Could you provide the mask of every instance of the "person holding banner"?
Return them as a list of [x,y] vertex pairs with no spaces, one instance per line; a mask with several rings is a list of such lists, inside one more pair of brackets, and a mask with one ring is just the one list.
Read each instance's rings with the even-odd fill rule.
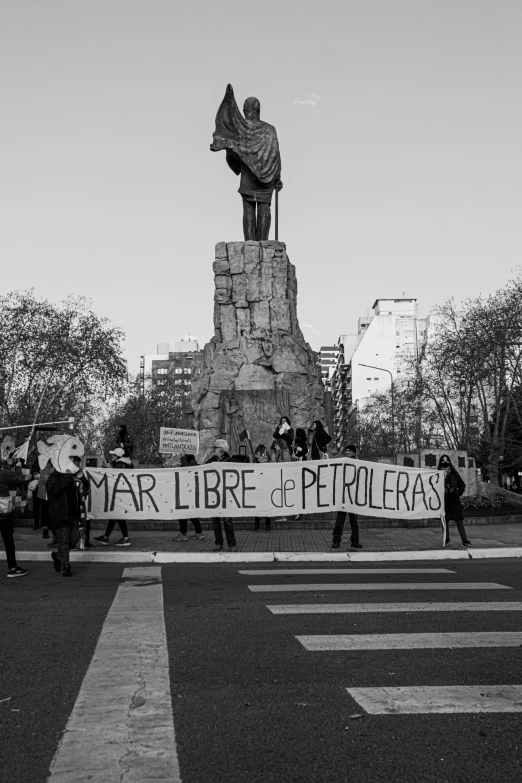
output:
[[[333,531],[333,537],[332,548],[340,548],[347,512],[343,511],[337,511],[335,525]],[[352,548],[361,549],[362,547],[359,541],[359,533],[358,518],[356,514],[350,513],[348,514],[351,530],[351,544]],[[355,445],[346,445],[343,450],[343,456],[349,459],[356,459],[357,450]]]
[[[205,464],[217,462],[230,462],[231,458],[228,452],[228,442],[224,439],[217,439],[214,444],[213,450],[214,454]],[[234,527],[230,518],[223,518],[223,522],[228,549],[232,551],[236,549],[236,543]],[[213,551],[221,551],[223,548],[223,533],[221,525],[221,521],[219,517],[214,517],[212,520],[215,539],[215,545]]]
[[[122,536],[122,538],[114,544],[118,547],[127,547],[131,546],[128,530],[127,521],[123,520],[109,520],[107,524],[105,534],[94,538],[94,541],[105,546],[109,546],[109,538],[114,529],[116,523],[119,525]],[[126,456],[123,448],[119,447],[109,452],[111,463],[111,467],[117,470],[131,469],[133,467],[130,458]]]
[[448,455],[442,454],[439,460],[438,469],[443,470],[445,474],[444,489],[444,506],[446,518],[445,525],[445,540],[444,547],[448,547],[450,542],[449,527],[449,521],[453,520],[457,526],[464,549],[473,546],[468,539],[463,522],[463,514],[462,505],[460,499],[465,490],[465,483],[453,465]]
[[[188,537],[187,534],[188,527],[187,523],[187,519],[180,519],[179,522],[180,532],[178,536],[171,539],[176,542],[189,540],[189,538],[204,539],[204,535],[202,529],[199,518],[191,518],[190,521],[192,522],[195,532],[193,536]],[[193,467],[197,466],[197,462],[193,454],[189,454],[183,453],[180,458],[180,467]]]

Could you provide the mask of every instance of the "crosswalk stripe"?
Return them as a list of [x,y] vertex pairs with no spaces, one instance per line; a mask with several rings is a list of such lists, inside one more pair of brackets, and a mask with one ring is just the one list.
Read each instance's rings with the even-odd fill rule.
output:
[[309,651],[342,651],[365,650],[420,649],[507,647],[515,647],[522,646],[522,632],[451,632],[449,633],[418,633],[384,634],[328,635],[314,635],[296,636],[297,640]]
[[419,714],[452,713],[509,713],[522,712],[522,685],[475,685],[473,686],[448,686],[347,688],[348,692],[361,707],[369,714]]
[[327,604],[267,605],[268,609],[275,615],[294,614],[330,614],[351,613],[400,612],[404,613],[415,612],[488,611],[522,611],[522,602],[454,602],[448,603],[432,602],[424,603],[379,603]]
[[169,668],[160,567],[135,567],[124,569],[123,579],[107,616],[93,657],[52,763],[48,783],[110,783],[122,780],[162,780],[177,783],[181,782],[175,739],[170,687]]
[[368,569],[364,568],[333,568],[315,569],[312,568],[308,569],[282,569],[266,570],[262,569],[250,570],[240,570],[239,574],[251,576],[306,575],[327,575],[331,574],[338,575],[344,575],[381,574],[455,574],[455,571],[443,568],[429,568],[423,569],[407,568],[403,569],[381,568]]
[[353,591],[416,590],[487,590],[498,589],[509,590],[514,589],[500,584],[484,582],[470,583],[441,582],[441,583],[346,583],[286,584],[247,585],[248,589],[253,592],[300,592],[329,591]]

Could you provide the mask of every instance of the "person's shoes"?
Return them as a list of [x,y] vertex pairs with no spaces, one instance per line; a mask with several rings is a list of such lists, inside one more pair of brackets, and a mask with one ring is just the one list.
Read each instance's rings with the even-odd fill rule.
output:
[[28,574],[28,571],[18,566],[14,567],[16,568],[12,568],[8,569],[7,577],[10,578],[14,578],[24,576]]
[[450,545],[450,540],[448,540],[444,542],[443,547],[444,548],[448,548]]
[[216,544],[213,549],[214,552],[218,551],[222,551],[223,549],[223,545],[221,544]]
[[336,542],[336,541],[332,543],[331,548],[335,549],[340,548],[340,542]]
[[85,541],[85,549],[95,548],[95,546],[92,542],[88,541]]
[[351,542],[351,546],[352,548],[361,549],[363,548],[361,544],[358,542]]
[[189,535],[189,539],[193,539],[202,540],[205,538],[204,534],[200,533],[198,534],[194,534],[190,536]]
[[49,532],[47,528],[44,528],[42,534],[42,538],[47,539],[49,538]]
[[126,537],[122,537],[119,541],[115,543],[115,546],[120,547],[127,547],[131,546],[130,538]]
[[187,541],[189,540],[187,536],[185,534],[185,536],[181,534],[177,536],[172,538],[172,541],[176,542],[183,541]]
[[278,517],[273,520],[276,522],[283,522],[287,521],[287,517]]
[[52,562],[53,560],[53,566],[56,572],[60,572],[62,570],[62,566],[60,561],[58,558],[57,553],[53,551],[52,553],[51,551]]
[[467,540],[463,542],[462,545],[463,548],[468,548],[472,547],[471,541]]
[[101,544],[106,546],[109,545],[109,538],[104,535],[100,535],[102,536],[94,537],[94,541],[96,541]]
[[62,576],[65,577],[71,577],[72,575],[71,566],[69,565],[64,565],[62,569]]
[[237,549],[237,545],[235,544],[231,545],[229,545],[228,548],[229,551],[236,551]]

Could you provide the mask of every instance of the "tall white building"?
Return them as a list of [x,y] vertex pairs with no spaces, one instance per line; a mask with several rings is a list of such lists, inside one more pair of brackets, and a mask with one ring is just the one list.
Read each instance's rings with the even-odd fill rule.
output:
[[427,337],[431,317],[419,320],[417,310],[417,299],[377,299],[373,306],[373,316],[359,318],[357,332],[340,336],[338,342],[339,351],[336,369],[332,379],[332,392],[336,438],[338,447],[342,446],[349,419],[355,405],[360,411],[371,394],[389,390],[393,381],[400,377],[399,357],[406,355],[415,355],[420,345]]
[[332,346],[322,346],[319,353],[319,361],[321,372],[321,377],[324,385],[329,388],[332,376],[336,368],[339,349],[337,345]]

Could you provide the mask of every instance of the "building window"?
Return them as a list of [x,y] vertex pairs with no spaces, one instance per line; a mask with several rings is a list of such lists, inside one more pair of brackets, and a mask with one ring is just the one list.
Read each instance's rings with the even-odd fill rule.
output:
[[182,374],[182,368],[178,367],[176,367],[175,370],[175,374]]
[[159,368],[156,370],[156,374],[159,375],[164,375],[168,373],[168,370],[165,368]]

